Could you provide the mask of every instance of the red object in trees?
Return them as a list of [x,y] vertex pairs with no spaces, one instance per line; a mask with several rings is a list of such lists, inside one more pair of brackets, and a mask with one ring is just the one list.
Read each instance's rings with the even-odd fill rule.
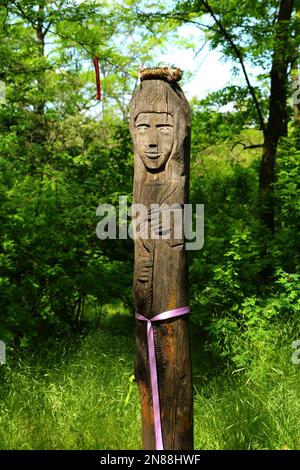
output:
[[100,75],[99,62],[99,58],[97,57],[96,56],[93,60],[94,68],[95,68],[96,80],[96,85],[97,91],[96,98],[97,100],[101,100],[101,92]]

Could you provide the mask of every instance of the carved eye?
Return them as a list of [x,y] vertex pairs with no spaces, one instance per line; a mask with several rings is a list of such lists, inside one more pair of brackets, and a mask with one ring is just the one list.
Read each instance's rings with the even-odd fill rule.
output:
[[148,130],[149,129],[148,126],[144,125],[141,125],[137,127],[137,132],[141,134],[145,134]]
[[173,128],[172,126],[158,126],[158,128],[160,132],[160,133],[164,134],[168,134],[172,132]]

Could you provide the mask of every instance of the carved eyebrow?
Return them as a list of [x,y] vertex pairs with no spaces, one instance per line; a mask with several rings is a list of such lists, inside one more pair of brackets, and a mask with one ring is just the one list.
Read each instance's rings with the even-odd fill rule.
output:
[[173,127],[173,125],[172,124],[164,123],[162,124],[156,124],[156,127]]
[[148,123],[142,123],[144,122],[136,124],[136,127],[147,126],[145,127],[150,127],[150,124]]

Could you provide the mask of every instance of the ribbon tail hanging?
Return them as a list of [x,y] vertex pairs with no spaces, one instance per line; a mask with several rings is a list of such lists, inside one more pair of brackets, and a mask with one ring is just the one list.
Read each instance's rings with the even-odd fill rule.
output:
[[154,337],[153,326],[153,322],[162,321],[175,318],[190,313],[190,308],[186,306],[161,313],[150,319],[147,318],[137,312],[135,316],[137,320],[147,322],[147,333],[148,353],[148,357],[150,368],[151,387],[153,404],[154,422],[155,438],[156,450],[164,450],[162,430],[162,426],[160,408],[159,388],[157,372],[157,368]]
[[100,76],[99,59],[100,58],[96,57],[93,59],[94,69],[95,67],[96,83],[96,90],[97,90],[96,94],[96,98],[97,100],[101,100],[101,87]]

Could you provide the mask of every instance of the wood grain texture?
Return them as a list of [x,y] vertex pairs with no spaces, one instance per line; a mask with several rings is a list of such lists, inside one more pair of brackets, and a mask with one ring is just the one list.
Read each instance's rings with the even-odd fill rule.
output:
[[[134,204],[143,204],[144,209],[136,219],[136,228],[141,236],[135,240],[134,295],[136,312],[147,318],[151,318],[165,311],[188,306],[187,275],[187,258],[184,243],[183,225],[178,224],[178,220],[183,216],[183,206],[188,200],[189,155],[191,119],[189,106],[178,84],[157,79],[143,81],[134,95],[131,103],[130,128],[134,146],[135,163],[134,186]],[[169,450],[193,449],[193,414],[192,379],[188,317],[180,318],[154,323],[154,332],[159,388],[164,449]],[[143,449],[155,449],[155,438],[150,375],[146,331],[147,326],[145,322],[136,321],[136,342],[137,346],[136,375],[140,394],[142,413]],[[162,216],[168,212],[171,222],[168,231],[162,224]],[[179,219],[175,219],[170,207],[174,208]],[[158,217],[153,219],[155,209]]]

